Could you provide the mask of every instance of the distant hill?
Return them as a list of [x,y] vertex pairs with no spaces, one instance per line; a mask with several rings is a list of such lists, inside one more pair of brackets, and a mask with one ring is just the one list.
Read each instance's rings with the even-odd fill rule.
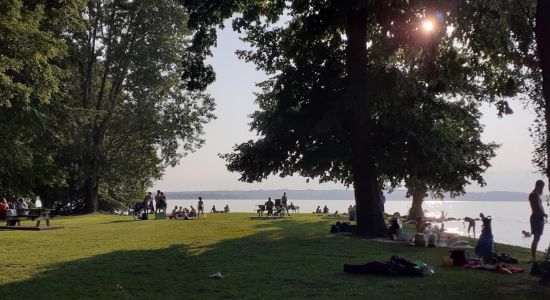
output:
[[[193,191],[171,192],[166,192],[168,199],[195,199],[200,196],[206,199],[267,199],[267,197],[280,198],[285,191],[289,199],[308,200],[354,200],[354,190],[256,190],[242,191],[232,190],[230,191]],[[527,201],[528,197],[528,193],[511,192],[501,191],[489,191],[491,192],[472,193],[468,193],[460,197],[450,198],[447,194],[444,200],[469,201]],[[406,191],[402,190],[396,190],[390,194],[385,193],[387,200],[405,200]],[[429,196],[426,200],[432,200]]]

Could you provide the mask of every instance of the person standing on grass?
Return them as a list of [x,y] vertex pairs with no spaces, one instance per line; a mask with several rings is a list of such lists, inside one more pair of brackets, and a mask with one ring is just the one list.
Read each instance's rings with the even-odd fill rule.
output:
[[534,261],[536,260],[536,252],[539,240],[543,232],[545,222],[545,218],[547,218],[547,214],[545,213],[541,198],[545,183],[541,180],[537,180],[535,186],[534,190],[529,194],[529,202],[531,207],[532,213],[530,217],[531,232],[533,236],[533,239],[531,247],[531,260]]
[[385,211],[385,207],[386,197],[385,197],[383,192],[381,189],[379,192],[379,199],[382,215],[384,216]]
[[144,210],[147,215],[149,208],[149,204],[152,200],[152,193],[150,192],[148,192],[146,196],[145,196],[143,201],[144,205]]
[[157,210],[161,211],[162,212],[166,213],[167,206],[167,202],[166,197],[164,193],[165,192],[160,192],[160,198],[158,203],[157,204]]
[[282,208],[283,206],[284,211],[286,211],[288,216],[290,216],[289,209],[288,210],[287,200],[288,202],[286,192],[284,192],[281,198]]
[[155,213],[158,212],[159,212],[159,208],[160,204],[159,206],[161,199],[161,191],[159,190],[157,190],[157,193],[154,198],[155,202],[155,209],[156,207]]
[[202,212],[203,217],[204,215],[204,204],[202,200],[202,197],[197,198],[199,199],[197,207],[198,213],[197,212],[198,217]]

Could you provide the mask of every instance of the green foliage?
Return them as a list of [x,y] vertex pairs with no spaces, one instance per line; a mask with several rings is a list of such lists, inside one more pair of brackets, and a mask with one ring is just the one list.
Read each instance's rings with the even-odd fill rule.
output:
[[[471,180],[484,185],[482,175],[494,154],[496,145],[483,143],[480,138],[481,128],[477,106],[481,101],[495,103],[501,114],[511,112],[505,99],[520,92],[523,72],[497,53],[517,52],[515,45],[501,35],[495,37],[485,30],[489,17],[483,10],[486,4],[480,2],[434,1],[250,1],[211,1],[185,3],[191,11],[190,24],[196,31],[194,43],[190,50],[206,56],[215,41],[214,27],[231,15],[228,10],[241,13],[233,18],[233,29],[244,32],[244,40],[252,46],[252,50],[239,52],[240,56],[273,77],[258,85],[263,89],[256,99],[260,109],[252,115],[251,129],[259,133],[259,139],[236,145],[234,153],[222,155],[228,162],[228,169],[242,174],[241,180],[249,182],[261,180],[272,174],[287,176],[295,173],[324,181],[336,181],[354,185],[360,223],[378,208],[378,189],[384,184],[394,187],[404,182],[421,181],[436,191],[445,190],[460,193]],[[428,19],[434,23],[433,32],[423,32],[421,24]],[[380,224],[380,216],[372,216],[373,224]],[[501,23],[491,20],[490,29]]]
[[[419,10],[422,4],[373,8],[372,30],[369,34],[369,57],[371,61],[367,83],[374,88],[366,91],[365,98],[374,103],[373,119],[375,123],[376,157],[378,172],[394,186],[410,176],[425,177],[437,190],[444,189],[460,192],[470,178],[483,185],[481,174],[489,165],[488,160],[494,156],[495,145],[482,143],[480,139],[481,126],[478,121],[479,113],[475,104],[451,99],[454,94],[469,99],[499,102],[505,96],[515,93],[514,86],[500,86],[497,82],[517,75],[494,63],[479,64],[476,49],[454,45],[474,35],[469,32],[459,35],[468,25],[457,20],[468,12],[457,13],[438,25],[454,25],[455,31],[448,35],[442,28],[436,41],[426,41],[425,33],[418,31],[418,22],[422,19],[411,20],[412,11]],[[353,182],[351,154],[352,137],[350,133],[355,125],[348,122],[354,106],[345,96],[346,78],[345,54],[346,42],[344,37],[346,4],[330,2],[324,4],[301,2],[287,5],[291,19],[286,25],[278,25],[278,18],[268,18],[262,22],[251,16],[258,9],[253,6],[234,21],[235,27],[248,33],[244,39],[253,46],[255,50],[238,52],[241,57],[254,63],[269,74],[276,74],[269,80],[259,85],[264,90],[257,100],[261,110],[253,114],[252,128],[263,138],[237,146],[235,153],[222,156],[229,161],[228,169],[242,173],[241,179],[248,182],[261,180],[274,173],[286,176],[297,172],[306,177],[318,177],[323,181],[337,180],[349,184]],[[277,1],[270,1],[260,13],[277,15],[282,12]],[[479,81],[470,79],[474,76],[482,76]],[[455,12],[449,3],[448,12]]]
[[26,1],[16,0],[1,0],[0,5],[0,73],[0,107],[10,106],[15,102],[29,103],[33,98],[47,103],[59,89],[60,83],[60,70],[54,63],[66,53],[66,46],[55,34],[52,29],[61,30],[65,28],[64,20],[71,17],[68,8],[76,1],[66,1],[56,9],[61,13],[67,13],[67,15],[57,17],[57,23],[48,26],[49,22],[46,18],[51,11],[49,7],[45,8],[44,5],[34,5]]
[[80,31],[74,31],[66,38],[70,48],[70,56],[65,60],[71,76],[67,79],[67,89],[59,104],[58,120],[63,141],[56,157],[56,163],[68,173],[67,184],[40,188],[41,193],[47,202],[57,205],[69,204],[77,211],[94,211],[98,209],[98,201],[112,208],[138,198],[153,181],[160,178],[165,167],[175,165],[184,154],[201,146],[204,142],[201,138],[204,124],[213,118],[214,103],[212,98],[202,92],[187,92],[181,79],[182,62],[187,60],[184,50],[188,43],[187,17],[183,7],[173,1],[90,1],[80,15],[87,25]]
[[186,28],[187,16],[182,6],[174,1],[56,1],[0,1],[0,112],[0,138],[5,142],[0,145],[0,192],[9,195],[40,195],[45,206],[68,209],[78,212],[101,209],[112,210],[140,198],[148,186],[161,177],[165,167],[176,165],[185,154],[201,146],[204,142],[201,136],[204,124],[213,118],[214,101],[203,92],[187,92],[182,78],[184,62],[193,58],[183,50],[188,46],[190,31]]
[[77,16],[75,12],[80,3],[76,1],[39,1],[39,4],[32,1],[0,1],[0,121],[0,179],[0,192],[6,196],[33,195],[35,186],[56,184],[63,181],[64,173],[53,163],[59,137],[52,123],[52,108],[48,102],[58,96],[61,90],[61,80],[66,76],[60,61],[67,52],[67,46],[60,37],[61,33],[66,32],[78,26]]

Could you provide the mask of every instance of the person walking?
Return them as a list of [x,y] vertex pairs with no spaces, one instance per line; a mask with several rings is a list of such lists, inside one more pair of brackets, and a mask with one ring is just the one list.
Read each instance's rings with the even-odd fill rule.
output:
[[536,261],[536,252],[538,243],[543,232],[545,222],[545,218],[547,218],[547,214],[545,213],[543,205],[541,196],[542,196],[545,183],[541,180],[537,180],[535,184],[535,188],[529,195],[529,201],[532,212],[530,218],[531,232],[533,236],[533,240],[531,246],[531,261]]

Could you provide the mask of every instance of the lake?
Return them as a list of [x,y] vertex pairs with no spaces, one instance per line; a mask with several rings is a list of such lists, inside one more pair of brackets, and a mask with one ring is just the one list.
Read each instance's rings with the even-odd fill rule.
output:
[[[467,216],[475,218],[482,212],[492,217],[493,236],[496,242],[529,248],[532,238],[524,238],[521,230],[530,231],[529,218],[531,213],[528,201],[425,201],[423,207],[428,216],[439,216],[444,210],[448,217],[463,218]],[[204,199],[206,213],[210,211],[214,204],[217,210],[222,210],[227,203],[232,212],[253,212],[257,209],[256,205],[265,203],[265,199],[240,200],[234,199],[214,200]],[[354,204],[354,200],[309,200],[289,199],[294,205],[300,207],[300,213],[312,213],[317,207],[327,205],[331,213],[335,211],[346,212],[349,206]],[[388,200],[385,205],[386,213],[398,212],[402,214],[406,214],[411,205],[411,200]],[[174,206],[197,207],[197,199],[168,199],[168,213],[172,210]],[[450,231],[464,235],[468,228],[461,221],[446,221],[444,226]],[[539,244],[539,250],[546,250],[550,243],[550,225],[546,223],[544,233]],[[476,223],[476,235],[481,234],[481,221]],[[549,211],[547,205],[544,210]]]

